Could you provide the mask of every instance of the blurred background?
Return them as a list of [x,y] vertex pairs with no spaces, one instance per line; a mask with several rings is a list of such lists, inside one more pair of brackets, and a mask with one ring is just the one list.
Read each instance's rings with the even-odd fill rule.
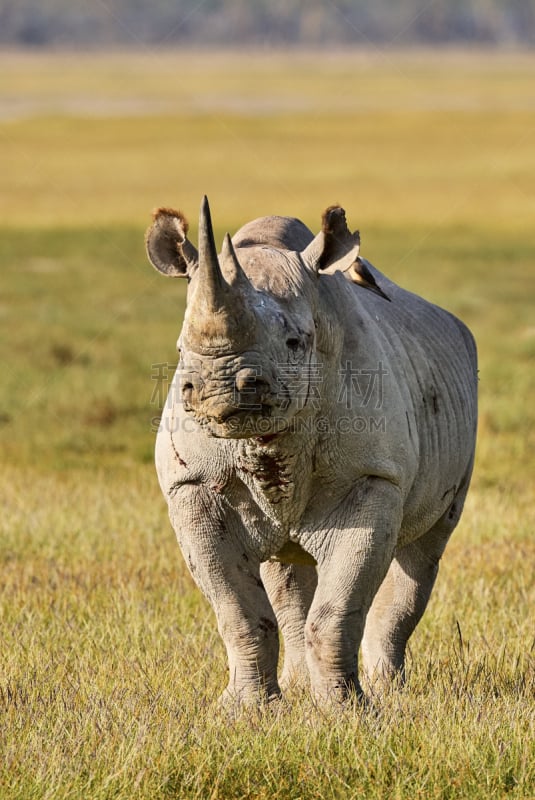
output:
[[152,461],[153,426],[166,386],[153,387],[167,371],[152,364],[173,364],[186,287],[157,279],[143,256],[143,233],[155,205],[179,206],[190,218],[194,237],[200,196],[209,194],[218,236],[257,216],[273,213],[297,216],[316,231],[323,208],[335,201],[345,206],[351,225],[361,228],[364,255],[397,281],[458,313],[474,329],[480,343],[482,374],[481,478],[494,483],[501,475],[500,459],[513,457],[523,469],[533,465],[532,411],[527,399],[535,343],[531,301],[534,287],[532,226],[535,212],[535,91],[535,10],[530,0],[420,3],[315,0],[311,2],[154,2],[149,5],[125,0],[103,2],[0,0],[0,116],[2,305],[4,378],[0,395],[0,435],[12,460],[72,467]]
[[309,0],[305,3],[300,0],[203,0],[196,2],[181,0],[154,0],[149,4],[124,0],[90,3],[79,0],[48,0],[46,5],[36,0],[3,0],[0,4],[0,41],[9,45],[42,47],[51,46],[71,46],[98,47],[114,45],[139,46],[186,45],[297,45],[326,47],[372,43],[410,45],[436,43],[441,44],[462,43],[507,46],[521,45],[532,47],[535,41],[535,9],[530,0],[445,0],[424,4],[414,0],[377,0],[371,3],[366,0]]
[[[533,658],[535,475],[535,9],[532,0],[307,0],[199,0],[95,0],[0,0],[0,527],[2,646],[1,712],[8,755],[0,767],[1,797],[292,797],[343,796],[365,774],[354,766],[376,749],[377,760],[363,797],[447,796],[465,780],[488,797],[534,796],[532,703],[535,669]],[[309,721],[277,740],[265,756],[255,729],[237,729],[231,756],[216,716],[209,735],[189,732],[225,682],[226,659],[210,611],[189,577],[170,528],[153,466],[154,437],[168,382],[172,377],[185,300],[185,282],[163,278],[149,266],[143,236],[155,206],[180,207],[191,220],[190,237],[196,242],[198,209],[202,195],[209,195],[218,242],[258,215],[296,215],[316,233],[325,207],[340,202],[352,227],[361,230],[362,253],[391,279],[458,314],[474,331],[480,354],[480,425],[476,470],[461,524],[448,549],[430,608],[412,640],[417,659],[408,661],[414,693],[405,695],[407,736],[393,723],[390,745],[357,720],[351,744],[330,753],[323,739],[310,769]]]

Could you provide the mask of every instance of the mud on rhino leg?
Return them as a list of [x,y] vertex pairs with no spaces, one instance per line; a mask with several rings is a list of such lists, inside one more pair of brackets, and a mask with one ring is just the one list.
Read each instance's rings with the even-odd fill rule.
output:
[[279,645],[277,622],[260,577],[260,562],[247,546],[246,534],[240,519],[234,511],[225,506],[220,496],[211,489],[201,485],[186,484],[177,490],[169,505],[170,517],[186,562],[195,581],[210,602],[217,618],[218,628],[227,650],[229,669],[229,683],[221,699],[224,703],[258,704],[279,696],[280,691],[277,680],[277,668]]
[[318,584],[305,626],[306,654],[313,692],[317,698],[343,702],[349,695],[362,693],[358,676],[358,653],[367,614],[374,596],[382,582],[390,564],[401,520],[402,508],[400,493],[396,487],[384,480],[372,478],[362,482],[326,522],[322,535],[327,552],[314,554],[318,563]]
[[277,619],[284,641],[284,663],[279,685],[283,690],[297,683],[303,683],[307,677],[307,670],[305,654],[305,624],[317,584],[317,574],[314,566],[291,564],[269,561],[261,564],[261,576]]
[[407,642],[425,611],[438,573],[439,562],[450,536],[458,521],[464,500],[464,492],[462,498],[458,496],[450,508],[429,531],[417,540],[399,549],[380,588],[375,597],[367,618],[362,644],[363,665],[367,683],[377,691],[395,679],[403,683],[405,679],[405,654]]

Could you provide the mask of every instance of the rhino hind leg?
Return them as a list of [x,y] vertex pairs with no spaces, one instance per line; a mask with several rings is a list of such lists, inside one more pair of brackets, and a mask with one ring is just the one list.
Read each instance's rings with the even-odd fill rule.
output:
[[282,690],[304,683],[308,674],[305,655],[305,623],[313,599],[317,584],[317,574],[314,566],[295,564],[287,564],[275,561],[269,561],[261,564],[261,576],[276,617],[284,642],[284,661],[282,673],[279,682]]
[[406,545],[398,550],[368,612],[362,643],[363,668],[367,684],[376,691],[395,680],[402,684],[405,679],[405,653],[407,643],[426,609],[438,573],[439,561],[459,517],[450,510],[425,534],[417,540]]

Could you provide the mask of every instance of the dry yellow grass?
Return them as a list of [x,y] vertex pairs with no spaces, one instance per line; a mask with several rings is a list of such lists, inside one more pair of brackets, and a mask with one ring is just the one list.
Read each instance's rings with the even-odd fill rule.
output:
[[3,180],[0,189],[4,224],[41,226],[126,223],[140,224],[151,205],[177,201],[196,212],[200,195],[208,192],[222,226],[232,226],[246,214],[297,213],[312,224],[323,206],[335,201],[354,204],[359,224],[443,226],[454,223],[519,229],[529,226],[535,212],[535,160],[530,133],[535,123],[531,86],[535,65],[534,56],[403,55],[380,52],[337,56],[281,55],[144,54],[43,57],[0,54],[0,104]]
[[[535,342],[534,177],[532,82],[535,58],[382,53],[333,57],[140,54],[77,56],[0,55],[2,202],[0,319],[7,334],[1,339],[0,434],[4,458],[0,476],[2,587],[0,598],[0,794],[3,800],[189,798],[438,798],[531,798],[535,796],[534,524],[535,412],[533,407]],[[219,237],[259,213],[290,213],[316,228],[322,208],[335,200],[345,204],[350,221],[362,228],[364,254],[394,279],[459,314],[473,329],[480,347],[481,426],[475,478],[461,525],[449,545],[429,610],[411,641],[409,686],[372,709],[351,708],[331,714],[300,696],[274,714],[248,715],[231,725],[213,706],[225,680],[226,661],[212,613],[190,579],[172,535],[153,470],[151,420],[158,412],[153,365],[174,361],[185,287],[159,278],[146,263],[141,240],[153,204],[180,204],[193,219],[202,193],[210,194]]]

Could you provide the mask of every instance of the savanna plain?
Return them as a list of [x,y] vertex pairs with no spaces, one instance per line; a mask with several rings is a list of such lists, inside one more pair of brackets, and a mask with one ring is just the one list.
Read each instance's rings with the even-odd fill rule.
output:
[[[166,53],[75,55],[0,53],[0,360],[1,509],[0,526],[0,796],[3,800],[189,798],[390,798],[535,798],[535,541],[534,537],[535,465],[535,147],[535,55],[381,52],[330,55]],[[155,427],[176,356],[175,345],[184,308],[185,285],[154,273],[143,254],[143,234],[154,205],[178,205],[189,215],[194,242],[199,201],[204,192],[210,197],[218,241],[250,218],[272,213],[293,215],[318,231],[322,209],[335,202],[344,205],[350,225],[361,230],[363,255],[397,282],[456,313],[473,329],[480,351],[480,424],[477,462],[464,516],[446,551],[430,606],[410,644],[407,686],[365,707],[322,708],[298,692],[276,711],[247,713],[232,722],[217,709],[216,698],[226,682],[226,659],[211,610],[192,582],[175,542],[152,463]]]

